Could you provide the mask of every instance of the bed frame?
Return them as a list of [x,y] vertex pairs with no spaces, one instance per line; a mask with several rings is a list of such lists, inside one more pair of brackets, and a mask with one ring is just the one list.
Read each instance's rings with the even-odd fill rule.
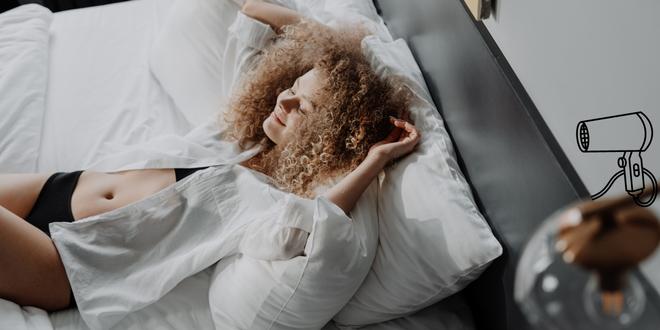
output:
[[482,276],[463,291],[471,308],[478,329],[526,329],[530,328],[513,299],[513,281],[516,264],[526,241],[542,221],[557,209],[580,198],[589,197],[588,192],[483,24],[474,22],[461,0],[374,0],[376,7],[394,36],[405,39],[417,60],[436,105],[452,138],[461,168],[471,186],[477,204],[505,249],[504,254],[494,262]]

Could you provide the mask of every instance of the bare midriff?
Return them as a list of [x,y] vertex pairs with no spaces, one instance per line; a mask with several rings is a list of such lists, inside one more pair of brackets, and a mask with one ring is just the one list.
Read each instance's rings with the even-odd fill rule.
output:
[[83,171],[73,192],[71,199],[71,211],[75,220],[110,211],[143,199],[159,191],[176,182],[174,168],[166,169],[142,169],[108,173],[88,171]]

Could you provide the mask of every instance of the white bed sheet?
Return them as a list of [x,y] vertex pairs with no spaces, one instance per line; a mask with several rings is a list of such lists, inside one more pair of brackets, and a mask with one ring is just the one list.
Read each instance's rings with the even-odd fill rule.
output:
[[173,0],[137,0],[126,2],[55,13],[51,28],[50,53],[50,70],[41,146],[37,167],[38,172],[69,171],[84,168],[106,151],[111,143],[135,144],[166,133],[184,134],[191,129],[191,125],[180,112],[149,71],[148,60],[150,48]]
[[[115,144],[136,144],[163,134],[186,134],[192,127],[149,71],[148,56],[152,42],[167,14],[167,10],[174,0],[134,0],[126,2],[56,13],[51,26],[49,76],[43,127],[37,168],[37,172],[70,171],[85,168]],[[213,324],[209,313],[208,292],[201,290],[208,287],[209,273],[205,271],[187,279],[156,303],[127,317],[116,327],[123,329],[213,329]],[[471,329],[471,317],[462,300],[455,299],[445,303],[437,304],[411,316],[371,326],[375,329]],[[21,308],[13,303],[0,299],[0,314],[14,318],[10,323],[0,321],[0,326],[10,324],[27,329],[87,329],[76,309],[47,314],[42,310],[30,307]],[[331,323],[325,329],[335,329]]]
[[[129,315],[116,325],[113,329],[131,330],[154,329],[213,329],[214,325],[211,315],[208,299],[208,290],[210,278],[214,267],[210,267],[206,270],[184,280],[157,302]],[[50,314],[52,329],[71,330],[89,330],[76,309],[71,309]]]

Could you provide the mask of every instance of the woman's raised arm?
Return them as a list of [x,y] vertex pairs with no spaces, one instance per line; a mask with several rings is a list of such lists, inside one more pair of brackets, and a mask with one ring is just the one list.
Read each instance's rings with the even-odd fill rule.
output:
[[281,28],[286,25],[294,24],[300,21],[304,17],[297,12],[291,9],[274,4],[269,3],[262,0],[246,0],[241,10],[245,15],[260,21],[271,26],[272,29],[278,34],[282,32]]
[[389,135],[383,140],[371,147],[366,158],[360,165],[324,194],[326,198],[338,206],[348,215],[355,205],[359,198],[371,182],[383,168],[388,163],[413,151],[421,137],[415,126],[403,120],[399,119],[391,118],[391,122],[395,127]]

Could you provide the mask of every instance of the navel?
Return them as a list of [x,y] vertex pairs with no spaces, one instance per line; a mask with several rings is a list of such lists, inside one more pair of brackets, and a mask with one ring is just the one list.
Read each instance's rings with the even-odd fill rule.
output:
[[105,194],[104,197],[109,200],[113,199],[114,197],[113,193],[111,192],[109,192]]

